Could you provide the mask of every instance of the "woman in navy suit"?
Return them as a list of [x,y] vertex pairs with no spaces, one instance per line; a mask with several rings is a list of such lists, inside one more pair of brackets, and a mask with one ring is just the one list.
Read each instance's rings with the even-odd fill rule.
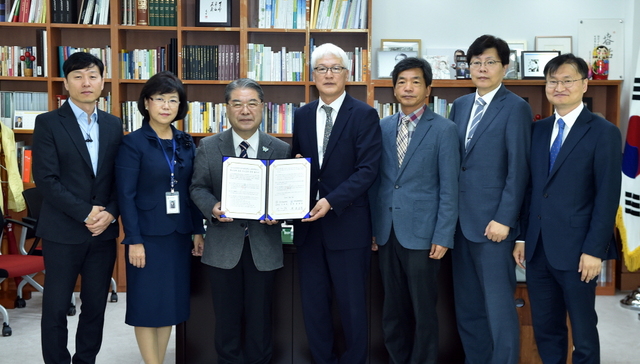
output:
[[151,77],[143,87],[138,103],[138,108],[144,118],[141,128],[123,137],[116,162],[116,179],[119,205],[124,226],[127,262],[127,308],[125,322],[135,327],[136,338],[143,358],[146,364],[163,362],[172,326],[187,320],[189,316],[190,255],[201,255],[204,229],[200,212],[191,201],[189,195],[189,185],[192,177],[195,146],[191,136],[173,127],[172,122],[184,118],[188,110],[186,96],[181,80],[166,70]]

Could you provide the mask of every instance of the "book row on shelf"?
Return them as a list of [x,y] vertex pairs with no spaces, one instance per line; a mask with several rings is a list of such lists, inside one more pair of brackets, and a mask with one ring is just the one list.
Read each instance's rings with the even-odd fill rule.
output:
[[300,81],[304,80],[305,62],[304,52],[296,51],[287,52],[286,47],[282,47],[277,51],[272,51],[272,47],[261,44],[247,43],[248,51],[248,68],[247,77],[259,81]]
[[[189,112],[181,124],[175,126],[188,133],[218,133],[226,130],[229,126],[226,111],[226,104],[209,102],[191,101],[189,104]],[[263,110],[263,116],[260,130],[268,133],[277,134],[288,134],[292,133],[293,114],[297,108],[304,105],[304,103],[295,104],[291,103],[287,103],[281,104],[269,102],[265,102]],[[121,104],[123,127],[123,131],[128,132],[134,131],[141,127],[142,123],[142,116],[139,111],[137,105],[137,101],[126,101]]]
[[112,71],[111,48],[109,45],[104,48],[80,48],[69,46],[58,46],[58,53],[59,77],[64,77],[63,66],[65,60],[72,54],[76,52],[86,52],[91,54],[97,57],[103,62],[104,66],[104,78],[112,78]]
[[176,0],[121,0],[121,13],[122,15],[121,24],[132,26],[136,25],[165,26],[177,26],[177,15],[176,17],[177,7]]
[[182,79],[187,80],[234,80],[239,78],[240,58],[239,49],[239,45],[184,45],[182,52],[183,60]]
[[26,145],[24,141],[16,141],[16,147],[18,170],[22,179],[22,182],[27,183],[33,182],[32,171],[32,146]]
[[34,23],[46,23],[46,12],[48,0],[0,0],[0,22],[11,22]]
[[81,8],[80,9],[77,23],[79,24],[108,25],[109,16],[109,0],[82,0]]
[[[437,96],[433,96],[433,102],[428,103],[428,107],[437,114],[447,118],[449,117],[449,113],[453,103],[448,103],[446,99],[440,98]],[[400,111],[401,103],[381,103],[377,100],[374,100],[373,106],[378,112],[380,118],[390,116]]]
[[297,29],[305,29],[306,25],[306,0],[259,0],[257,17],[258,17],[257,28],[274,28]]
[[310,9],[311,15],[310,17],[311,21],[310,27],[314,29],[367,29],[367,0],[312,0]]
[[26,76],[31,77],[41,77],[45,76],[44,72],[45,68],[42,63],[46,57],[42,57],[41,52],[37,46],[19,47],[21,46],[0,46],[0,76],[9,76],[22,77]]

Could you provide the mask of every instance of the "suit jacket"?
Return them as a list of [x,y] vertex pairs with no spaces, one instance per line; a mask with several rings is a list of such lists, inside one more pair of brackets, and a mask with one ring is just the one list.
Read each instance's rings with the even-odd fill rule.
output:
[[[37,116],[33,136],[33,169],[34,181],[44,197],[36,234],[44,239],[60,243],[79,244],[89,239],[92,234],[86,227],[84,222],[95,204],[103,207],[117,219],[119,215],[114,177],[114,162],[123,133],[120,119],[98,109],[99,143],[98,164],[97,175],[93,170],[85,139],[70,105],[66,102],[58,109]],[[97,238],[102,240],[115,239],[119,234],[119,223],[113,223]]]
[[530,205],[526,235],[525,258],[530,261],[541,234],[547,259],[552,266],[559,270],[577,270],[582,252],[603,259],[616,258],[613,236],[615,217],[618,208],[621,184],[621,135],[619,129],[614,125],[584,108],[566,138],[555,161],[553,168],[549,173],[549,152],[555,115],[534,123],[532,132],[531,185]]
[[[321,224],[328,249],[349,249],[365,247],[371,244],[371,223],[368,196],[368,190],[377,177],[381,152],[381,138],[378,115],[375,109],[347,94],[336,117],[325,153],[322,168],[319,167],[316,125],[316,115],[319,101],[316,100],[296,110],[294,117],[292,157],[298,154],[311,159],[311,178],[310,207],[315,206],[317,195],[328,200],[332,208],[324,217],[315,222]],[[294,220],[294,244],[302,245],[306,239],[310,224]]]
[[[240,259],[244,243],[245,227],[249,225],[250,246],[256,268],[260,271],[269,271],[277,269],[283,266],[283,255],[280,225],[272,225],[262,224],[256,220],[235,219],[231,222],[220,222],[211,218],[212,211],[215,204],[220,201],[222,181],[222,165],[224,156],[236,156],[231,128],[222,133],[209,136],[201,140],[196,155],[194,163],[194,172],[190,189],[192,199],[205,217],[208,223],[202,262],[215,267],[226,269],[230,269],[236,266]],[[290,154],[290,145],[259,130],[259,143],[257,155],[257,159],[269,159],[288,158]]]
[[[176,148],[174,175],[178,183],[173,187],[179,194],[180,214],[166,214],[166,192],[170,192],[170,171],[165,155],[162,151],[156,134],[147,121],[144,121],[141,128],[124,137],[116,160],[116,180],[120,207],[125,234],[124,244],[137,244],[144,243],[142,236],[161,236],[168,235],[176,231],[183,234],[204,233],[201,213],[189,197],[189,188],[193,171],[193,161],[196,148],[191,136],[172,127]],[[167,155],[171,160],[171,153],[167,151]]]
[[532,113],[529,104],[520,97],[514,94],[501,85],[485,112],[468,146],[465,151],[466,132],[476,93],[463,96],[454,101],[449,117],[458,125],[461,159],[461,168],[459,180],[459,223],[463,234],[468,240],[476,242],[490,242],[484,235],[486,226],[492,219],[511,228],[507,240],[514,240],[518,235],[520,230],[519,215],[529,176],[529,166]]
[[399,242],[404,248],[425,250],[430,249],[432,242],[453,249],[453,239],[458,213],[458,174],[460,162],[459,143],[455,124],[427,108],[421,117],[414,131],[401,166],[398,166],[396,139],[399,113],[383,118],[380,123],[382,134],[382,153],[378,178],[371,191],[371,207],[376,213],[372,214],[374,235],[378,244],[383,246],[388,241],[392,225]]

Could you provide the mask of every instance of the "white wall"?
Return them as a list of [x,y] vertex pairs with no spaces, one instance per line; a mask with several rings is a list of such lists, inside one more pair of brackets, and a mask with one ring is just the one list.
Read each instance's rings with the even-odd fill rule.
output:
[[423,55],[427,49],[453,49],[460,48],[466,51],[475,38],[484,34],[492,34],[508,41],[526,41],[529,49],[533,50],[535,45],[535,36],[572,36],[574,52],[577,48],[579,19],[623,19],[625,26],[625,75],[621,100],[622,107],[620,125],[625,132],[629,114],[628,106],[640,42],[640,0],[541,0],[533,1],[511,0],[487,0],[483,1],[471,0],[446,1],[418,0],[372,0],[372,26],[373,70],[375,70],[375,52],[380,44],[380,39],[422,39]]

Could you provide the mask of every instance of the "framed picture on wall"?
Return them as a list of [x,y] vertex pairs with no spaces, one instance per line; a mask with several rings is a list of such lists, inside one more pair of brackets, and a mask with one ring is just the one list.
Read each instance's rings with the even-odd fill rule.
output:
[[381,39],[381,51],[408,51],[421,52],[421,39]]
[[522,51],[521,58],[521,63],[522,79],[543,79],[544,75],[543,71],[546,64],[552,59],[561,53],[558,51]]
[[391,78],[391,74],[396,64],[402,60],[409,57],[417,57],[418,52],[412,51],[383,51],[379,50],[377,56],[378,71],[377,74],[378,78]]
[[517,50],[511,50],[510,53],[509,60],[509,64],[506,71],[504,79],[519,79],[519,58],[517,55]]
[[196,0],[196,26],[203,27],[220,27],[231,26],[231,0]]
[[535,51],[558,51],[562,54],[568,53],[572,53],[572,36],[535,36]]

